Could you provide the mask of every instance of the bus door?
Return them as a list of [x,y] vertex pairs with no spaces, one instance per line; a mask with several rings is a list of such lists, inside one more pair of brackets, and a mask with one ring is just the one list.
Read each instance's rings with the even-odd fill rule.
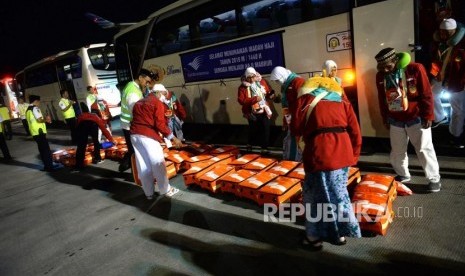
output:
[[[388,137],[389,133],[382,122],[382,118],[378,106],[378,101],[377,90],[375,80],[377,63],[374,57],[381,49],[389,47],[395,48],[399,52],[410,52],[409,44],[415,44],[415,25],[414,0],[390,0],[353,8],[353,31],[355,66],[357,82],[358,101],[360,124],[363,137]],[[415,55],[411,52],[413,61]]]
[[70,68],[69,70],[70,65],[68,64],[57,64],[57,68],[56,68],[58,75],[59,84],[60,90],[63,89],[67,90],[69,94],[69,98],[73,100],[77,100],[76,93],[73,82],[73,78]]

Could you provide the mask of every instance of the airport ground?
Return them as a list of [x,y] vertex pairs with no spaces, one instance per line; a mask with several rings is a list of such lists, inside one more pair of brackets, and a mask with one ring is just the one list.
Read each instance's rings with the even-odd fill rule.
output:
[[[365,236],[359,239],[349,239],[346,246],[337,246],[325,243],[321,252],[309,252],[299,247],[300,235],[304,228],[302,223],[273,223],[264,221],[262,208],[250,201],[223,194],[212,194],[200,189],[186,187],[180,174],[171,180],[171,184],[182,191],[171,199],[156,197],[150,201],[146,199],[141,188],[133,185],[131,172],[118,173],[118,163],[109,159],[99,165],[91,165],[81,174],[71,174],[68,168],[52,173],[43,172],[36,145],[32,139],[27,137],[19,123],[13,123],[14,139],[7,142],[14,160],[8,163],[0,162],[0,275],[278,275],[324,275],[328,274],[361,275],[386,275],[410,273],[414,275],[462,275],[465,270],[465,210],[464,206],[465,186],[464,154],[456,151],[454,156],[438,155],[442,176],[442,190],[437,193],[427,193],[425,180],[415,155],[410,156],[413,178],[408,185],[415,193],[410,196],[399,196],[394,202],[395,217],[385,236]],[[372,172],[393,174],[386,151],[377,151],[372,149],[361,156],[359,164],[362,173]],[[48,137],[53,150],[69,147],[69,135],[66,129],[54,128],[49,130]],[[208,142],[214,143],[214,137],[225,136],[229,142],[235,134],[220,131],[215,135],[210,135]],[[243,138],[237,137],[238,144],[242,145]],[[279,147],[272,152],[279,156]],[[114,133],[120,134],[117,125]]]

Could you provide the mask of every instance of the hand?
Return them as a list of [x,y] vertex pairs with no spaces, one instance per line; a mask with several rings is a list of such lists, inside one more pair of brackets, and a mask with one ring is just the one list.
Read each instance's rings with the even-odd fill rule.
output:
[[262,97],[260,96],[256,96],[257,98],[257,102],[261,102],[262,101]]
[[172,144],[176,147],[174,148],[178,148],[182,147],[182,141],[176,137],[173,137],[175,138],[171,139]]
[[432,121],[430,120],[422,120],[422,127],[423,129],[427,129],[431,127],[432,125]]

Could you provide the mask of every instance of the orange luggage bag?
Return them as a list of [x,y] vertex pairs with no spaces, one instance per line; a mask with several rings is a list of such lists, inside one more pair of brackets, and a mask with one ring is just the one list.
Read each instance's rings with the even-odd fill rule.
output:
[[305,179],[305,173],[304,168],[302,163],[301,163],[294,169],[285,176],[298,179],[303,180]]
[[257,193],[257,201],[260,206],[266,203],[271,203],[277,205],[286,202],[290,202],[291,199],[302,192],[301,183],[302,182],[298,179],[281,176],[279,176],[273,180],[272,180],[260,188]]
[[260,155],[258,154],[246,154],[242,156],[241,157],[230,162],[229,165],[235,166],[236,170],[240,170],[241,169],[247,164],[256,159],[260,157]]
[[355,186],[354,191],[355,193],[360,192],[384,193],[388,194],[391,200],[395,200],[397,193],[397,187],[396,189],[397,182],[395,181],[393,176],[377,174],[365,174],[367,175],[362,175],[360,183]]
[[352,202],[355,215],[359,223],[362,230],[376,233],[382,235],[386,235],[388,227],[392,222],[394,217],[394,213],[392,209],[392,201],[387,193],[375,193],[355,192],[352,198]]
[[184,184],[187,186],[195,184],[198,184],[196,179],[209,170],[207,169],[210,168],[216,162],[209,160],[208,160],[206,161],[199,162],[194,165],[188,170],[183,173]]
[[236,159],[240,152],[240,151],[238,147],[230,145],[227,146],[217,147],[209,151],[209,154],[214,155],[216,155],[228,153],[235,156]]
[[225,193],[229,193],[236,194],[237,188],[238,190],[238,185],[239,183],[256,174],[258,172],[254,171],[241,169],[241,170],[236,171],[232,171],[229,173],[225,175],[218,180],[219,184],[220,184],[221,192]]
[[358,184],[361,180],[361,176],[359,168],[353,167],[349,167],[348,177],[348,181],[347,186],[352,186]]
[[165,158],[166,159],[173,162],[175,166],[177,171],[180,171],[183,162],[188,159],[192,156],[190,153],[183,151],[174,150],[170,150],[170,151],[164,154]]
[[219,165],[223,164],[227,165],[232,161],[236,159],[236,156],[229,153],[224,153],[226,154],[221,154],[213,156],[211,159],[208,160],[213,161],[217,164],[214,165]]
[[221,182],[218,181],[221,177],[230,172],[234,170],[234,166],[231,166],[223,164],[221,165],[216,165],[211,167],[207,172],[202,175],[198,177],[199,185],[200,183],[201,188],[208,190],[214,193],[221,187]]
[[270,168],[276,164],[277,162],[277,160],[273,158],[270,158],[260,157],[250,162],[243,166],[243,169],[259,171],[266,170]]
[[190,169],[191,166],[198,162],[205,161],[210,159],[214,157],[214,156],[206,154],[201,154],[203,155],[199,155],[190,157],[182,162],[181,164],[181,168],[182,170],[186,170]]
[[285,160],[280,161],[280,162],[269,169],[267,170],[270,172],[274,173],[278,175],[283,176],[287,174],[294,169],[300,164],[300,162]]
[[258,191],[262,186],[266,184],[270,181],[275,179],[279,175],[265,171],[261,171],[254,175],[239,183],[236,192],[236,196],[250,199],[258,203],[257,198]]

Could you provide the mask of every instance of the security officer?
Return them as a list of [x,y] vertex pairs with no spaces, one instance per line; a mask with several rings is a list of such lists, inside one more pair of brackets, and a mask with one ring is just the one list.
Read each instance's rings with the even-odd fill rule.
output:
[[10,154],[6,143],[5,138],[3,135],[3,125],[2,127],[3,121],[3,117],[1,113],[0,115],[0,148],[3,154],[3,156],[4,160],[8,161],[12,159]]
[[4,130],[4,134],[6,139],[11,140],[12,138],[12,132],[10,112],[8,108],[2,103],[0,103],[0,113],[3,119],[2,126]]
[[[44,165],[43,171],[52,172],[58,169],[59,167],[53,163],[51,150],[46,136],[47,131],[45,123],[46,121],[43,116],[39,107],[40,101],[40,96],[34,95],[30,95],[29,98],[30,105],[26,112],[26,116],[28,123],[30,132],[33,138],[37,144],[40,155]],[[51,121],[47,121],[49,123]]]
[[150,82],[157,79],[154,73],[146,69],[142,68],[139,73],[138,78],[128,83],[125,87],[122,94],[121,107],[121,114],[120,118],[121,122],[121,127],[123,131],[128,149],[119,167],[119,171],[121,172],[125,171],[131,167],[130,159],[134,151],[133,146],[131,142],[130,135],[130,126],[132,119],[132,111],[134,104],[138,101],[143,98],[143,91],[149,86]]
[[60,93],[62,97],[59,103],[59,106],[63,113],[64,118],[66,122],[66,123],[70,129],[71,134],[71,138],[72,144],[76,144],[76,117],[75,112],[73,106],[75,102],[75,101],[69,99],[69,92],[65,89],[61,89]]
[[20,117],[22,122],[22,124],[25,130],[27,135],[30,136],[29,128],[27,123],[26,116],[26,112],[29,106],[29,104],[25,102],[23,97],[20,97],[19,100],[18,108]]

